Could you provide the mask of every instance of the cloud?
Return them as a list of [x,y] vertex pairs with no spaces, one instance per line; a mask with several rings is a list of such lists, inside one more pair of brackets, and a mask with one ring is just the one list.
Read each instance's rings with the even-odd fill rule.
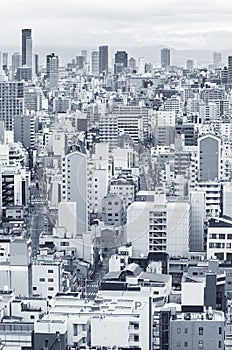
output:
[[173,46],[177,48],[210,48],[214,49],[229,48],[231,40],[232,24],[232,2],[225,0],[218,1],[206,0],[145,0],[141,1],[133,0],[119,0],[115,1],[105,0],[55,0],[1,0],[0,22],[2,29],[0,33],[0,44],[3,49],[10,47],[20,47],[21,29],[25,27],[32,27],[35,47],[54,47],[87,46],[96,47],[103,42],[113,46],[150,45],[159,44]]

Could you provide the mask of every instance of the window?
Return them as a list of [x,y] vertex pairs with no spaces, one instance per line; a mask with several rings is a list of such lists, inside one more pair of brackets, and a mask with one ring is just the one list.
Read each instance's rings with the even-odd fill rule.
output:
[[188,342],[184,342],[184,347],[188,347]]
[[54,287],[48,287],[48,291],[54,291]]
[[177,342],[177,347],[180,347],[180,341]]
[[36,291],[37,289],[37,287],[33,287],[33,291]]
[[220,348],[222,348],[222,343],[223,342],[219,341],[218,346]]
[[52,278],[48,278],[48,282],[54,282],[54,279]]
[[39,281],[41,282],[45,282],[45,278],[40,278]]
[[48,269],[48,273],[53,273],[54,271],[52,269]]
[[203,349],[203,342],[204,341],[200,340],[198,342],[198,349]]
[[34,319],[36,317],[34,315],[30,315],[30,319]]
[[185,328],[185,332],[187,335],[188,331],[188,328]]
[[139,342],[139,335],[134,335],[134,340],[135,342]]
[[181,328],[177,328],[177,333],[181,333]]
[[78,332],[78,325],[77,324],[73,324],[73,335],[76,336],[77,336]]
[[222,327],[219,327],[219,334],[222,334]]
[[199,335],[203,335],[203,327],[199,327]]

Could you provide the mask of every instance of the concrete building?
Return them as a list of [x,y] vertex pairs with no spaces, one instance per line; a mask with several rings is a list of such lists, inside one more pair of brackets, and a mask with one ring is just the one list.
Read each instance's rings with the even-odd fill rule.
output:
[[201,136],[198,140],[198,146],[199,168],[199,181],[213,181],[220,180],[221,176],[221,139],[213,135],[208,135]]
[[83,149],[78,146],[74,146],[73,150],[66,154],[63,164],[63,199],[67,202],[75,202],[76,206],[77,234],[84,234],[87,230],[88,217],[87,216],[87,159]]
[[25,97],[24,88],[24,83],[20,82],[0,82],[0,121],[4,121],[4,125],[7,131],[8,130],[13,130],[13,119],[15,116],[19,116],[23,114],[24,114],[24,95]]
[[107,143],[96,143],[94,149],[94,150],[91,154],[87,162],[88,174],[87,184],[88,188],[88,208],[90,213],[97,213],[101,214],[102,210],[102,199],[107,193],[109,177],[109,148]]
[[39,295],[44,298],[52,299],[58,292],[62,291],[62,262],[54,262],[38,261],[33,263],[31,268],[32,270],[32,294]]
[[[146,255],[150,252],[166,252],[172,256],[187,256],[189,249],[190,225],[190,203],[182,201],[172,202],[167,202],[164,195],[152,192],[141,192],[137,193],[137,201],[131,204],[127,211],[127,223],[126,228],[127,236],[127,240],[132,243],[133,251],[133,256],[141,256],[141,254]],[[138,199],[140,195],[141,200]]]
[[17,69],[18,68],[21,66],[21,57],[20,52],[14,52],[14,54],[12,56],[12,63],[11,68],[12,76],[12,80],[14,80]]
[[99,46],[99,74],[106,73],[108,72],[108,46],[104,45],[106,46]]
[[122,226],[124,222],[124,212],[123,207],[122,200],[117,194],[113,193],[108,193],[102,200],[102,219],[106,225]]
[[91,69],[91,71],[94,76],[98,76],[99,74],[99,52],[97,51],[93,51],[92,54]]
[[165,69],[168,69],[170,67],[171,63],[170,53],[170,49],[166,48],[163,48],[161,51],[161,67]]
[[217,258],[222,261],[228,261],[232,260],[232,255],[231,251],[232,245],[232,219],[229,217],[221,217],[219,218],[213,218],[209,220],[208,230],[207,235],[207,259]]
[[57,89],[58,88],[59,80],[59,57],[54,53],[52,53],[46,56],[46,73],[48,88],[51,90]]
[[0,238],[0,289],[15,290],[15,295],[19,296],[20,295],[28,297],[31,293],[31,240],[27,241],[21,238],[13,238],[2,236]]
[[22,144],[26,149],[35,147],[35,115],[33,114],[25,114],[27,115],[23,115],[14,117],[14,128],[13,126],[14,132],[14,141],[17,142],[21,142]]
[[32,66],[28,64],[31,63],[32,65],[32,42],[31,29],[22,29],[22,66],[26,65],[30,67]]
[[41,110],[42,108],[42,100],[43,94],[41,88],[37,87],[38,86],[28,85],[30,86],[25,86],[25,108],[30,111],[34,111],[37,112]]
[[190,249],[190,251],[195,252],[203,252],[204,250],[204,229],[206,218],[206,196],[205,192],[196,191],[192,191],[191,193],[190,191],[191,214],[191,232],[189,245]]

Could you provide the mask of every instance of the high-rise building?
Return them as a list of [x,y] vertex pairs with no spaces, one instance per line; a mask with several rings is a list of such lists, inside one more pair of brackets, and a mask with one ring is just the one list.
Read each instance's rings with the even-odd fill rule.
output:
[[128,66],[128,55],[126,51],[118,51],[115,53],[115,57],[114,74],[122,73],[121,72]]
[[136,71],[136,58],[135,60],[132,56],[129,60],[129,68],[133,71],[131,72]]
[[171,63],[170,56],[170,49],[166,48],[163,48],[161,51],[161,67],[165,69],[166,69],[170,67],[170,61]]
[[84,58],[84,64],[86,64],[88,59],[88,54],[87,50],[81,50],[81,56],[85,57]]
[[39,56],[40,55],[36,54],[34,56],[34,71],[37,76],[39,72]]
[[187,70],[192,71],[194,67],[194,61],[190,59],[189,58],[186,62],[186,66]]
[[76,65],[77,69],[83,69],[85,64],[85,57],[83,56],[76,56]]
[[[63,198],[65,202],[74,202],[76,210],[75,214],[75,218],[77,226],[77,234],[84,234],[87,229],[87,223],[88,219],[87,212],[87,165],[87,160],[85,150],[78,146],[72,146],[72,151],[66,155],[63,165]],[[70,220],[72,219],[70,216]]]
[[48,86],[50,89],[54,89],[58,87],[59,79],[59,57],[54,53],[52,53],[46,56],[46,71]]
[[12,78],[14,78],[14,74],[15,75],[18,68],[20,67],[21,63],[21,59],[20,52],[14,52],[14,54],[12,56]]
[[219,52],[214,52],[213,55],[213,60],[214,68],[217,69],[222,67],[222,54]]
[[100,74],[104,72],[107,72],[108,70],[108,46],[100,46],[99,49],[99,72]]
[[8,68],[8,53],[7,52],[3,52],[2,55],[2,69],[5,70]]
[[31,61],[32,63],[32,44],[31,29],[22,29],[22,65],[28,65]]
[[98,76],[99,74],[99,52],[95,50],[95,51],[92,52],[92,63],[91,67],[92,69],[92,73],[94,76]]
[[198,139],[198,143],[199,165],[199,181],[215,181],[220,180],[221,176],[221,142],[220,138],[210,134],[206,134]]
[[12,130],[13,128],[13,120],[14,116],[22,115],[24,112],[24,83],[20,82],[0,82],[0,120],[4,122],[6,130]]
[[14,119],[14,141],[17,142],[21,142],[24,147],[27,148],[33,148],[35,145],[35,114],[29,114],[29,113],[25,115],[15,116]]
[[232,56],[228,56],[228,82],[231,83],[232,83]]

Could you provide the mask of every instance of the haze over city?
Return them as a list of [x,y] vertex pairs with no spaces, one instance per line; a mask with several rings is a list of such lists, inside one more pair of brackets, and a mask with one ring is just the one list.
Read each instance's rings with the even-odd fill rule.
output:
[[225,0],[219,2],[207,0],[203,1],[197,0],[186,1],[182,0],[166,0],[162,1],[146,0],[142,1],[124,0],[113,1],[101,0],[97,1],[89,0],[85,1],[65,0],[52,1],[38,0],[1,0],[1,6],[0,21],[3,29],[0,34],[0,43],[2,47],[16,49],[20,29],[24,27],[32,27],[35,47],[39,49],[50,47],[68,49],[78,46],[95,47],[103,42],[113,46],[139,46],[162,45],[180,49],[206,49],[219,50],[231,48],[232,21],[232,2]]

